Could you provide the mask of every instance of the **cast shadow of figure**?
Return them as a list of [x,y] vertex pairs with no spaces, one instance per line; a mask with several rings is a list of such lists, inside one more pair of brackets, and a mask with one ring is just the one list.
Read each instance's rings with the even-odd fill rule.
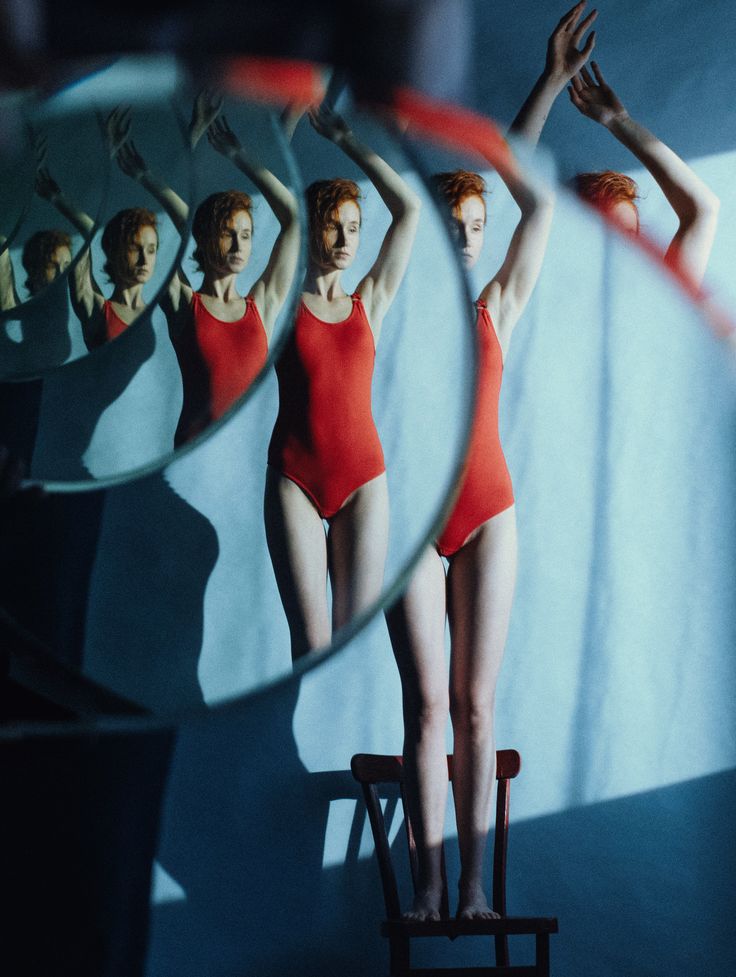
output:
[[240,709],[224,710],[181,731],[170,778],[158,858],[162,867],[184,891],[179,900],[154,906],[147,972],[150,977],[199,977],[203,974],[257,974],[264,977],[293,973],[297,956],[299,974],[325,974],[318,959],[296,953],[294,948],[322,931],[324,920],[321,897],[323,850],[330,799],[300,760],[292,726],[301,680],[292,680],[262,694]]
[[98,554],[90,580],[86,628],[85,673],[107,687],[157,713],[170,713],[204,703],[197,671],[203,643],[205,590],[220,553],[217,533],[208,519],[171,489],[162,474],[157,474],[108,490],[99,537]]
[[66,282],[60,278],[32,299],[0,314],[0,378],[23,377],[33,376],[65,363],[71,354],[75,345],[81,344],[81,335],[74,337],[75,324],[70,311]]
[[[158,436],[160,447],[155,458],[165,456],[171,449],[174,435],[159,422],[151,408],[150,398],[145,396],[126,417],[117,418],[118,437],[108,436],[92,465],[88,456],[90,446],[103,414],[122,397],[132,385],[144,364],[154,356],[158,340],[150,317],[142,318],[115,340],[90,355],[67,364],[44,377],[31,468],[31,477],[51,481],[87,481],[139,467],[143,462],[135,456],[135,448],[129,447],[137,429],[139,436],[148,424]],[[21,382],[13,385],[21,398],[26,384]]]
[[5,579],[1,602],[8,612],[66,664],[125,697],[153,711],[169,713],[204,702],[197,674],[203,639],[205,590],[219,553],[217,535],[209,520],[177,495],[160,475],[104,491],[36,496],[21,493],[6,503],[2,514],[0,557]]

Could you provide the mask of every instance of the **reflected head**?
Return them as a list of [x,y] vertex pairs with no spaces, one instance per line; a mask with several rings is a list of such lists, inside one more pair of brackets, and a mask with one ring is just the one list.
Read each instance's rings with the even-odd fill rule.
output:
[[223,251],[226,255],[229,248],[223,248],[223,239],[233,234],[234,226],[234,218],[243,213],[247,214],[248,235],[249,239],[253,229],[252,214],[252,198],[247,194],[236,189],[211,194],[196,209],[193,220],[192,233],[196,246],[192,257],[197,263],[199,270],[205,273],[209,270],[221,269],[223,262]]
[[346,251],[354,246],[341,241],[341,209],[345,203],[353,205],[347,210],[343,209],[342,217],[351,218],[351,223],[356,223],[359,230],[361,217],[360,204],[360,188],[356,182],[341,177],[328,180],[316,181],[307,187],[306,196],[309,230],[309,257],[320,265],[329,264],[334,247],[344,247]]
[[[136,277],[131,275],[131,252],[141,251],[141,233],[146,228],[152,229],[155,235],[155,246],[158,244],[157,218],[153,212],[145,208],[127,208],[117,213],[106,225],[101,240],[101,245],[106,258],[104,270],[114,284],[126,285],[136,281]],[[152,271],[152,261],[148,266]]]
[[52,229],[39,231],[32,235],[24,245],[21,258],[23,266],[28,276],[25,283],[27,289],[32,296],[55,279],[64,271],[71,261],[71,240],[68,234],[59,230]]
[[449,207],[451,212],[450,229],[458,244],[465,267],[471,268],[478,260],[484,241],[484,232],[487,214],[485,201],[486,187],[485,181],[479,174],[464,170],[438,173],[431,179],[436,191]]
[[577,195],[592,206],[601,211],[628,232],[639,234],[639,216],[636,201],[638,197],[638,187],[634,180],[622,173],[614,171],[579,173],[573,178],[572,185]]

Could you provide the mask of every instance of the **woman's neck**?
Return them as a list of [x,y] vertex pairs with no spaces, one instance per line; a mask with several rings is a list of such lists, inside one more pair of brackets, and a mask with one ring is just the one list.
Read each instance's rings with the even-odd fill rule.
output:
[[328,301],[344,298],[346,294],[341,282],[342,271],[339,269],[326,271],[318,267],[308,267],[303,286],[303,291],[317,295]]
[[142,284],[137,284],[129,286],[124,286],[116,284],[110,300],[124,306],[134,309],[139,309],[145,307],[145,303],[142,296]]
[[217,299],[225,303],[243,298],[236,289],[236,275],[232,273],[224,276],[218,276],[211,273],[205,272],[203,281],[201,286],[199,292]]

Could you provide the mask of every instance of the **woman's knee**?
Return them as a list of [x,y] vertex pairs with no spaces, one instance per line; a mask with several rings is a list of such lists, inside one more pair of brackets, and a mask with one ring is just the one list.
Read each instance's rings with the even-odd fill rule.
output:
[[410,726],[419,732],[445,730],[449,712],[449,695],[446,686],[416,690],[410,694],[404,693],[404,705],[405,725]]
[[473,738],[486,738],[492,735],[493,727],[495,700],[495,693],[480,689],[464,689],[459,691],[453,690],[450,701],[450,713],[453,727],[456,731],[461,730]]

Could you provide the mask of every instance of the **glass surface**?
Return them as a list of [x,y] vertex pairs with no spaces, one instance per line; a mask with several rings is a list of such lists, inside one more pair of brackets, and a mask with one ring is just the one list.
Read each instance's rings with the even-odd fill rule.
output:
[[[3,402],[35,417],[22,434],[6,427],[1,436],[11,449],[26,460],[30,478],[54,490],[116,483],[165,464],[174,451],[201,436],[245,396],[279,346],[288,326],[298,263],[298,179],[271,103],[249,102],[242,93],[223,104],[216,97],[192,92],[181,69],[169,59],[124,58],[28,112],[36,146],[36,191],[27,222],[29,237],[55,224],[68,235],[69,247],[60,249],[72,263],[25,302],[21,268],[24,236],[8,253],[20,303],[4,312],[0,356]],[[201,336],[201,323],[193,311],[192,290],[213,291],[203,280],[204,266],[193,258],[192,218],[206,197],[230,189],[250,197],[252,250],[240,264],[229,306],[209,297],[208,337],[217,331],[214,344]],[[271,268],[270,257],[283,249],[275,213],[251,178],[251,168],[263,165],[290,195],[296,212],[288,277],[279,265],[280,289],[277,303],[268,290],[259,310],[262,329],[245,300]],[[173,307],[172,285],[181,283],[182,302]],[[203,232],[205,244],[218,233],[208,224]],[[218,139],[208,138],[208,121],[216,124]],[[240,165],[236,151],[248,154],[248,165]],[[208,244],[204,249],[211,264],[216,258]]]
[[[71,667],[102,686],[162,716],[234,699],[290,673],[293,667],[289,633],[263,520],[268,448],[279,406],[277,376],[270,369],[245,403],[211,435],[168,463],[161,474],[152,473],[103,492],[66,493],[52,496],[47,521],[31,529],[33,545],[18,541],[28,561],[55,565],[57,547],[69,569],[63,586],[77,596],[74,610],[59,606],[43,586],[32,596],[20,586],[8,606],[15,616]],[[390,530],[382,588],[370,605],[333,633],[332,648],[344,642],[397,593],[413,559],[435,534],[462,461],[474,391],[474,315],[455,250],[422,176],[385,124],[346,103],[345,118],[358,137],[399,173],[422,203],[421,222],[406,274],[384,319],[377,346],[371,403],[387,469]],[[376,188],[350,159],[315,131],[304,116],[294,134],[290,147],[303,183],[339,175],[358,181],[362,211],[361,239],[355,262],[345,273],[345,289],[351,294],[376,262],[392,219]],[[138,325],[79,364],[95,362],[95,379],[100,377],[100,365],[119,363],[118,350],[144,342],[145,332]],[[150,407],[145,422],[118,429],[110,439],[121,453],[149,437]],[[253,106],[253,121],[226,110],[231,129],[255,131],[259,111]],[[68,411],[60,399],[52,413],[59,428],[68,424]],[[220,187],[228,171],[226,161],[208,176],[212,187]],[[296,666],[300,669],[323,657],[322,647]],[[83,458],[90,467],[97,430]],[[333,377],[336,389],[344,379],[339,367]],[[206,168],[196,163],[199,189]],[[49,397],[47,376],[41,397]]]

